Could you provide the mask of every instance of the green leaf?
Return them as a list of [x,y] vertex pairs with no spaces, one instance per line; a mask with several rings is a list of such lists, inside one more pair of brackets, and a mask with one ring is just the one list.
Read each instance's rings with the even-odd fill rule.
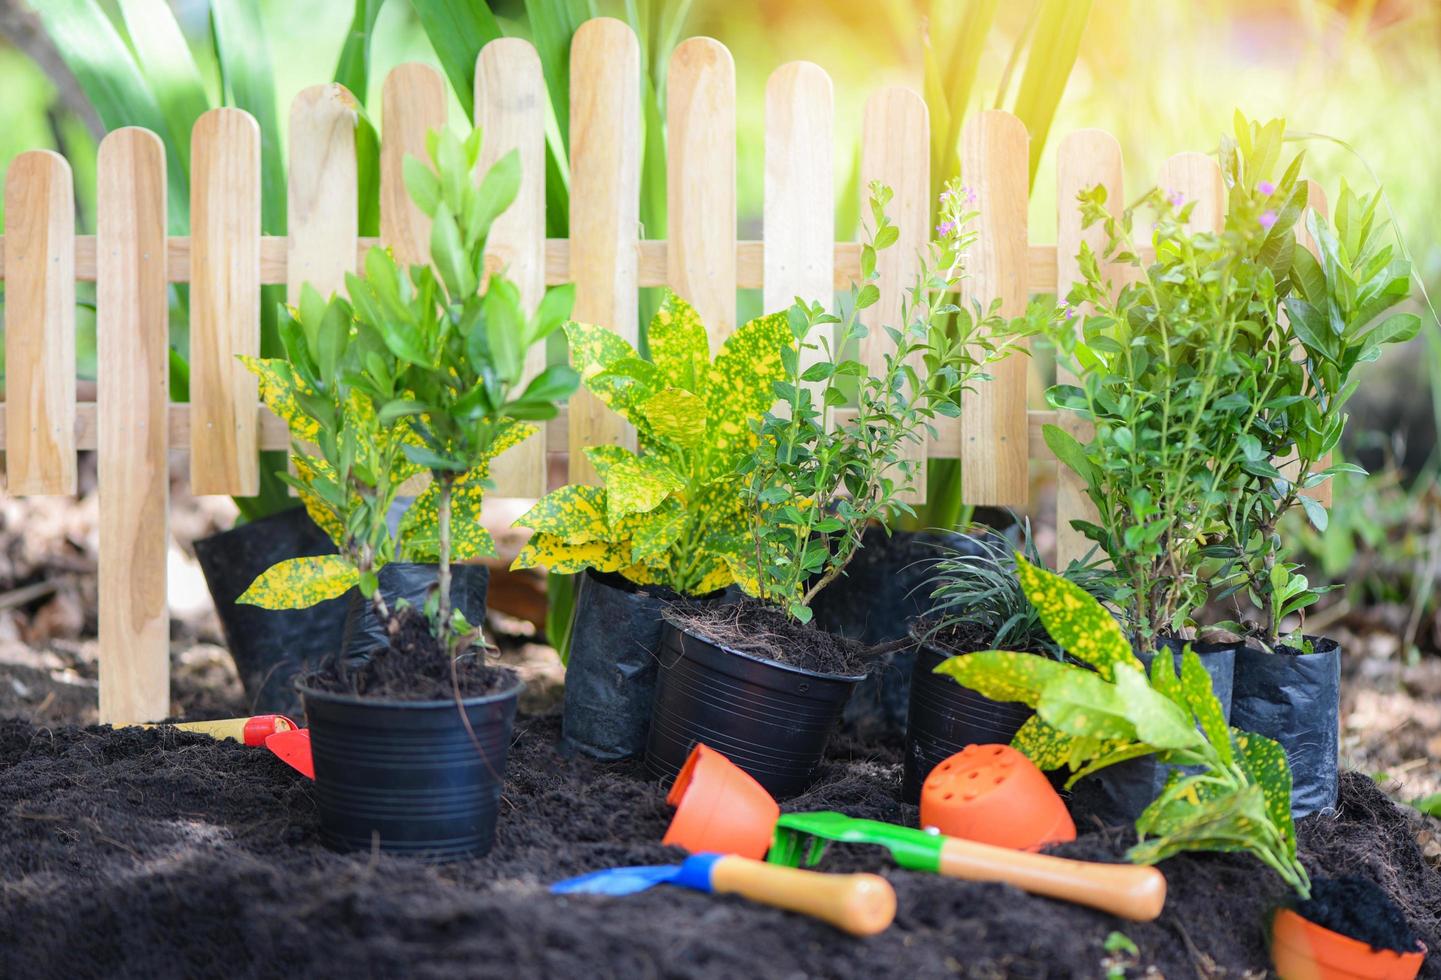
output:
[[684,489],[684,480],[671,469],[652,457],[639,457],[619,447],[591,447],[586,450],[586,455],[605,484],[607,496],[607,518],[613,524],[625,515],[650,512],[670,495]]
[[534,534],[510,566],[513,570],[542,566],[557,574],[575,574],[590,568],[606,572],[618,571],[630,563],[629,548],[612,541],[594,541],[576,544],[568,544],[547,534]]
[[1294,858],[1297,844],[1292,809],[1293,778],[1284,749],[1276,742],[1258,734],[1232,729],[1239,760],[1250,781],[1259,788],[1267,816],[1280,835],[1289,856]]
[[139,65],[168,125],[175,152],[188,173],[191,131],[197,119],[211,107],[198,69],[185,38],[168,3],[163,0],[120,0],[120,11]]
[[1017,572],[1024,591],[1053,640],[1066,652],[1096,668],[1104,679],[1111,679],[1113,666],[1124,663],[1139,672],[1143,670],[1117,622],[1097,600],[1071,581],[1031,563],[1020,553],[1016,554]]
[[1040,717],[1050,725],[1071,735],[1132,742],[1139,740],[1136,725],[1130,717],[1129,708],[1117,686],[1107,682],[1097,674],[1080,668],[1073,668],[1044,685],[1036,707]]
[[518,150],[512,149],[497,161],[484,176],[476,193],[468,198],[466,210],[463,216],[464,232],[467,243],[477,242],[486,238],[495,219],[512,205],[518,193],[521,179],[521,169]]
[[[496,556],[494,541],[483,523],[482,512],[483,500],[489,475],[487,466],[480,466],[452,482],[451,490],[451,561],[461,561]],[[406,511],[400,525],[397,545],[402,561],[434,563],[439,560],[439,511],[440,483],[432,481]]]
[[638,358],[636,351],[625,339],[606,327],[573,321],[564,323],[564,331],[568,341],[571,364],[580,374],[583,383],[589,383],[590,379],[607,370],[616,362],[626,358]]
[[1054,424],[1045,424],[1042,430],[1044,439],[1048,447],[1058,460],[1069,468],[1087,483],[1093,482],[1094,468],[1087,456],[1084,448],[1071,433]]
[[[1189,710],[1199,724],[1206,737],[1225,765],[1231,765],[1233,758],[1228,724],[1222,704],[1213,692],[1211,677],[1192,648],[1188,643],[1183,651],[1180,684]],[[1158,653],[1158,659],[1171,657],[1169,651]]]
[[609,524],[606,518],[606,496],[604,487],[582,484],[570,484],[553,491],[542,498],[515,522],[516,526],[529,528],[552,537],[565,544],[578,544],[609,539],[611,535]]
[[477,57],[485,44],[502,36],[502,31],[487,3],[470,0],[411,0],[411,4],[452,86],[466,119],[474,118],[474,79]]
[[546,338],[565,323],[572,314],[575,296],[575,287],[573,283],[566,283],[547,290],[531,320],[527,341],[534,343]]
[[508,279],[492,276],[482,302],[487,341],[495,372],[502,380],[513,383],[518,380],[524,368],[523,333],[525,326],[519,291]]
[[793,344],[786,313],[781,312],[752,320],[738,328],[725,342],[708,372],[704,393],[708,423],[706,437],[712,448],[721,453],[743,450],[753,445],[755,438],[750,421],[760,418],[774,402],[773,385],[785,377],[780,351]]
[[359,574],[351,563],[337,554],[289,559],[273,565],[260,575],[236,601],[272,610],[307,608],[323,601],[342,595],[359,582]]
[[650,322],[647,337],[652,360],[668,385],[704,397],[710,359],[707,332],[697,311],[674,292],[667,290],[660,308]]
[[[1160,749],[1184,749],[1199,746],[1202,737],[1196,730],[1190,714],[1148,684],[1144,672],[1119,663],[1115,670],[1115,689],[1125,708],[1126,716],[1135,729],[1140,741]],[[1183,688],[1189,683],[1183,666]]]
[[1042,692],[1050,682],[1074,672],[1089,673],[1076,667],[1033,654],[1004,651],[981,651],[948,658],[935,668],[935,673],[943,673],[992,700],[1003,702],[1022,702],[1033,708],[1039,703]]
[[703,400],[684,388],[672,387],[663,390],[641,402],[639,408],[657,437],[669,440],[687,448],[694,448],[702,443],[705,436],[707,419]]

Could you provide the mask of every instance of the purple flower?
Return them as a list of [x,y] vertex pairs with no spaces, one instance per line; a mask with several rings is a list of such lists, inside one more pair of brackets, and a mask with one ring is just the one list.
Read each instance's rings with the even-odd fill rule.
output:
[[1259,222],[1263,230],[1269,231],[1278,220],[1277,213],[1273,210],[1267,210],[1260,215]]
[[1066,320],[1074,319],[1077,315],[1076,309],[1068,304],[1063,307],[1064,311],[1064,316]]
[[960,189],[964,192],[964,204],[968,207],[973,206],[976,202],[977,198],[974,190],[968,186],[964,186]]
[[956,227],[955,222],[947,220],[941,223],[936,226],[936,232],[939,237],[948,237],[955,231]]
[[1172,191],[1167,199],[1169,204],[1175,208],[1181,208],[1185,202],[1185,195],[1179,191]]
[[1257,184],[1256,191],[1261,194],[1268,197],[1275,193],[1276,188],[1275,184],[1267,180],[1263,180]]
[[940,195],[940,201],[944,203],[950,201],[954,193],[949,188],[942,191]]

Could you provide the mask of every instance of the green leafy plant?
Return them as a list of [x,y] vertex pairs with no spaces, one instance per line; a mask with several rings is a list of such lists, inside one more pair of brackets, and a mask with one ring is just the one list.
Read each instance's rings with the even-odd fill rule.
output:
[[[387,251],[373,247],[365,258],[365,277],[347,275],[348,299],[324,300],[307,287],[298,310],[281,325],[288,358],[246,361],[261,379],[261,397],[291,428],[296,475],[285,475],[317,523],[335,539],[340,555],[283,561],[262,574],[239,600],[269,608],[299,608],[358,586],[379,619],[394,635],[399,621],[379,590],[377,573],[390,559],[439,563],[439,577],[426,609],[434,636],[444,650],[455,654],[474,639],[475,631],[449,603],[450,563],[496,553],[479,517],[491,459],[536,431],[530,422],[555,416],[555,401],[573,391],[577,378],[567,366],[551,367],[526,383],[522,377],[526,350],[559,327],[570,311],[570,289],[552,290],[532,317],[525,315],[517,288],[499,272],[486,277],[484,251],[491,224],[513,201],[519,186],[518,159],[513,151],[495,164],[477,185],[472,179],[480,151],[478,130],[463,144],[449,132],[432,133],[427,143],[434,170],[409,157],[404,175],[413,201],[432,219],[431,264],[402,269]],[[386,519],[404,480],[428,470],[430,484],[406,511],[394,536]]]
[[[938,415],[958,416],[960,392],[985,376],[984,368],[1012,353],[1020,328],[998,314],[998,307],[966,309],[949,301],[963,277],[963,255],[976,236],[967,227],[977,214],[955,184],[946,189],[939,239],[928,246],[916,283],[902,297],[901,324],[882,327],[894,344],[877,372],[842,353],[868,334],[858,315],[879,300],[875,269],[878,251],[894,246],[899,232],[884,212],[892,191],[876,182],[870,187],[871,230],[861,255],[861,281],[851,287],[848,316],[842,318],[798,299],[785,316],[792,342],[778,348],[783,371],[773,390],[780,406],[757,421],[758,449],[742,466],[751,533],[744,558],[729,558],[738,583],[749,594],[784,609],[795,621],[809,622],[813,598],[841,574],[860,546],[863,532],[872,519],[887,524],[899,514],[914,512],[904,498],[913,485],[916,466],[908,451]],[[856,408],[827,417],[846,403],[846,387],[857,387]],[[830,333],[833,324],[842,324],[833,345]]]
[[1178,852],[1194,850],[1246,851],[1270,867],[1304,897],[1309,893],[1309,877],[1298,859],[1291,810],[1291,776],[1283,749],[1272,740],[1228,727],[1205,668],[1189,645],[1183,650],[1179,675],[1168,651],[1154,657],[1148,677],[1118,622],[1100,603],[1074,583],[1016,556],[1020,581],[1050,635],[1061,645],[1073,662],[1060,662],[1021,652],[987,651],[950,658],[936,668],[992,700],[1023,702],[1036,710],[1012,742],[1042,769],[1071,768],[1067,786],[1107,766],[1148,755],[1167,765],[1197,767],[1197,771],[1173,770],[1161,792],[1136,821],[1140,841],[1127,854],[1132,862],[1155,863]]
[[785,313],[758,318],[737,329],[711,360],[706,330],[694,308],[670,292],[649,326],[649,358],[642,358],[624,339],[604,327],[572,322],[565,325],[573,362],[589,390],[636,427],[640,452],[617,446],[589,447],[584,451],[604,482],[601,486],[572,484],[550,493],[516,522],[536,531],[512,567],[547,566],[551,571],[573,573],[586,568],[619,573],[637,584],[659,584],[685,595],[700,595],[728,586],[748,541],[740,469],[758,441],[751,427],[771,403],[773,386],[782,376],[782,355],[792,342]]

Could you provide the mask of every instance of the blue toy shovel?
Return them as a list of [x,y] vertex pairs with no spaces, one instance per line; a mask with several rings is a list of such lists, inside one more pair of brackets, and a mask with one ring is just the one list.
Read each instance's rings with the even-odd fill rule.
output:
[[561,894],[629,895],[659,884],[670,884],[714,894],[737,894],[756,902],[814,917],[856,936],[870,936],[885,930],[893,921],[896,909],[896,896],[890,883],[878,875],[864,873],[832,874],[785,867],[737,856],[701,853],[692,856],[680,865],[624,867],[598,871],[553,884],[550,891]]

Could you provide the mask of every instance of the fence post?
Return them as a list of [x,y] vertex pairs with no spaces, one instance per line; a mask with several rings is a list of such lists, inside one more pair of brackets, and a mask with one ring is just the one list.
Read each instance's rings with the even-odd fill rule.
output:
[[[962,174],[977,198],[979,235],[971,252],[968,278],[961,293],[967,302],[978,301],[983,311],[998,297],[1001,316],[1023,315],[1028,302],[1028,232],[1029,136],[1019,118],[1002,111],[984,111],[965,123],[962,140]],[[963,499],[969,505],[1025,506],[1029,495],[1029,432],[1027,410],[1029,359],[1019,353],[991,367],[992,380],[963,395],[960,449]]]
[[725,46],[711,38],[693,37],[679,44],[671,56],[667,86],[667,283],[695,307],[706,326],[712,352],[716,352],[736,326],[736,157],[735,72],[733,58]]
[[250,496],[259,491],[257,380],[235,355],[259,355],[261,195],[259,126],[246,111],[219,107],[203,114],[193,127],[191,155],[190,432],[190,475],[192,493]]
[[14,495],[45,494],[65,495],[76,493],[75,384],[75,215],[71,168],[64,158],[50,151],[31,151],[14,158],[5,179],[5,368],[7,488]]
[[415,156],[428,163],[426,140],[428,131],[445,128],[447,121],[447,93],[444,80],[435,68],[421,63],[405,63],[394,68],[386,78],[382,91],[382,119],[380,192],[381,202],[380,225],[382,242],[393,250],[397,262],[403,267],[430,263],[430,220],[410,198],[403,176],[403,161],[406,156]]
[[97,396],[99,510],[100,721],[115,724],[158,720],[169,715],[169,626],[166,589],[168,534],[168,313],[165,149],[156,134],[135,127],[112,131],[101,143],[97,166],[97,345],[100,365]]
[[[1105,230],[1099,224],[1084,230],[1077,195],[1099,184],[1107,189],[1106,208],[1118,217],[1124,206],[1123,164],[1119,144],[1111,134],[1093,128],[1070,133],[1059,143],[1057,159],[1057,296],[1062,303],[1074,284],[1080,280],[1078,257],[1083,241],[1101,257],[1105,244]],[[1093,546],[1091,541],[1070,525],[1073,520],[1098,521],[1097,511],[1086,493],[1085,482],[1064,464],[1058,461],[1056,512],[1057,553],[1056,568],[1064,571],[1072,561],[1084,558]],[[1060,412],[1057,424],[1083,442],[1091,437],[1091,426],[1065,410]],[[1058,367],[1057,383],[1074,384],[1079,379]],[[1121,288],[1120,275],[1125,268],[1107,268],[1115,290]],[[1091,311],[1083,309],[1076,311],[1076,330],[1080,330],[1081,317]]]
[[[538,54],[530,43],[520,38],[503,38],[489,42],[478,55],[475,79],[475,122],[484,132],[477,178],[512,149],[518,150],[522,177],[516,201],[493,223],[486,249],[496,257],[519,290],[524,310],[532,314],[545,293],[545,127],[547,95]],[[491,470],[498,497],[540,497],[546,491],[546,431],[543,424],[535,434],[492,461]],[[525,380],[530,380],[546,367],[545,345],[536,344],[526,353]]]
[[[869,223],[869,183],[876,180],[890,187],[894,194],[887,211],[900,236],[894,245],[879,252],[877,262],[879,300],[861,315],[870,332],[862,342],[861,359],[875,375],[883,372],[885,355],[896,346],[884,330],[885,326],[900,327],[904,292],[914,285],[921,257],[930,240],[930,215],[929,116],[924,102],[916,92],[901,86],[888,86],[871,95],[863,109],[860,184],[860,213],[864,223]],[[921,438],[907,446],[904,455],[914,463],[912,491],[903,498],[912,503],[924,502],[926,493],[928,436],[922,431]]]
[[303,284],[310,283],[323,298],[345,290],[345,274],[356,270],[358,232],[356,137],[357,109],[354,97],[340,84],[311,85],[299,93],[291,104],[289,132],[287,275],[287,302],[297,305]]
[[[570,195],[570,277],[576,286],[575,320],[608,327],[635,347],[638,339],[638,250],[640,171],[640,53],[636,36],[626,24],[613,18],[598,18],[585,21],[574,35],[571,48]],[[616,444],[635,449],[635,431],[587,390],[580,389],[569,402],[569,477],[572,482],[596,482],[597,476],[583,452],[585,447]]]

